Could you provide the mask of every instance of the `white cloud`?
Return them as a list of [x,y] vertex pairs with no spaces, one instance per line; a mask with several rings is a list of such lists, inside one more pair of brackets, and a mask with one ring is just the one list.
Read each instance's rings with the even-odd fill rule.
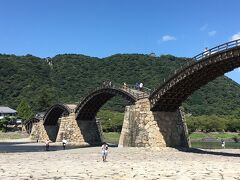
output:
[[200,31],[205,31],[207,29],[208,25],[206,24],[204,24],[200,29]]
[[162,41],[166,42],[167,41],[173,41],[177,39],[173,36],[168,35],[164,35],[163,37],[162,35]]
[[232,36],[230,40],[235,40],[240,39],[240,32],[237,33],[233,35]]
[[240,67],[236,69],[238,70],[239,73],[240,71]]
[[208,34],[210,37],[215,36],[217,32],[218,31],[212,30],[214,31],[209,31]]

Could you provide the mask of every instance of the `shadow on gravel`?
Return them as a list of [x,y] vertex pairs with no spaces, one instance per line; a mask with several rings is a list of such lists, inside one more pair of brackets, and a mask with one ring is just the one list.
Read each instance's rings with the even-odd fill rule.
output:
[[118,147],[118,144],[108,143],[107,143],[109,147]]
[[218,152],[214,151],[206,150],[195,148],[187,148],[189,149],[183,148],[178,148],[179,151],[190,153],[205,154],[216,155],[221,156],[236,157],[240,157],[240,154],[236,153],[222,152]]
[[[46,151],[47,153],[46,149],[45,144],[41,142],[40,143],[26,142],[0,142],[0,153],[10,153],[29,152],[42,152]],[[82,148],[98,147],[101,148],[101,145],[97,146],[88,146],[70,145],[70,144],[66,146],[66,149],[64,150],[61,143],[59,144],[50,143],[50,146],[49,151],[66,151],[71,149]],[[108,143],[109,147],[115,148],[119,147],[117,146],[119,145],[115,144]]]
[[[42,152],[46,151],[45,146],[46,145],[42,143],[38,143],[22,142],[0,142],[0,153],[11,153],[28,152]],[[50,151],[66,151],[70,149],[71,149],[80,148],[76,146],[67,146],[65,150],[62,149],[64,148],[60,145],[52,145],[50,144],[49,152]]]
[[29,144],[33,142],[0,142],[0,146],[5,144],[6,145],[20,144]]

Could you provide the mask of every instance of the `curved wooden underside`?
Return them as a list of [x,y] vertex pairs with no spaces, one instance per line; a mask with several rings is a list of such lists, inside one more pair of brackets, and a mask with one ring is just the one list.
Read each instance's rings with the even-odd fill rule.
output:
[[137,100],[137,98],[133,95],[124,90],[125,89],[120,89],[112,87],[107,87],[109,88],[102,88],[95,91],[90,94],[82,100],[79,104],[76,109],[76,119],[79,120],[91,120],[95,119],[96,114],[103,105],[108,101],[115,96],[119,96],[127,100],[130,104],[134,104]]
[[27,133],[30,134],[31,134],[32,128],[34,123],[38,123],[40,120],[36,118],[33,118],[28,121],[24,123],[25,128]]
[[48,109],[43,118],[44,125],[56,125],[58,121],[58,119],[62,116],[66,116],[70,114],[71,110],[67,105],[61,104],[56,104],[52,106]]
[[150,95],[149,99],[151,103],[151,111],[175,111],[192,93],[208,83],[209,82],[240,66],[240,43],[238,46],[222,51],[216,53],[208,54],[199,61],[185,68],[176,74],[165,83],[162,85]]

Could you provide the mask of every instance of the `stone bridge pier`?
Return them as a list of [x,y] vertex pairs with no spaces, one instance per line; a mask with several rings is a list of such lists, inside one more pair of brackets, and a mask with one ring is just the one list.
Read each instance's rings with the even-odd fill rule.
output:
[[30,136],[31,139],[37,139],[40,141],[45,141],[48,139],[52,141],[53,142],[62,142],[63,137],[64,138],[72,145],[86,146],[93,145],[97,145],[101,144],[103,140],[102,137],[102,131],[98,121],[94,120],[88,121],[81,120],[83,121],[77,121],[76,119],[76,115],[75,113],[71,113],[67,116],[59,118],[58,122],[60,122],[56,125],[44,125],[42,121],[39,122],[34,124]]
[[56,137],[58,133],[59,126],[58,124],[56,125],[50,125],[52,126],[48,125],[47,127],[45,124],[44,126],[42,121],[38,121],[40,122],[33,124],[30,136],[31,140],[32,139],[38,140],[37,139],[40,141],[46,141],[48,139],[52,141],[53,142],[57,141],[56,140]]
[[125,111],[124,120],[119,142],[119,147],[167,147],[189,147],[187,126],[185,122],[184,115],[180,109],[178,109],[174,112],[154,112],[150,111],[150,102],[148,98],[147,98],[136,101],[135,105],[127,106]]
[[91,145],[98,145],[102,143],[102,133],[98,121],[94,120],[85,120],[77,121],[76,118],[76,114],[72,112],[69,116],[60,118],[60,126],[56,140],[57,142],[61,142],[63,138],[67,139],[70,143],[78,145],[86,146]]

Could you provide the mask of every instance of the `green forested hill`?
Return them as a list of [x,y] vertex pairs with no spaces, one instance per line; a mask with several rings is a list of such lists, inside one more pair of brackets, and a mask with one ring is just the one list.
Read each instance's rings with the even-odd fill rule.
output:
[[15,109],[20,102],[24,98],[30,103],[32,107],[38,107],[34,110],[38,110],[42,102],[42,98],[46,91],[50,95],[55,89],[52,85],[51,70],[49,66],[46,61],[44,61],[39,58],[29,55],[20,57],[12,55],[0,55],[0,105],[4,105],[9,106]]
[[[105,80],[110,80],[113,82],[122,84],[124,82],[131,84],[138,82],[143,82],[145,87],[156,88],[164,78],[168,76],[176,69],[180,68],[180,66],[190,61],[190,59],[184,58],[178,58],[170,55],[166,55],[159,57],[152,57],[147,55],[135,54],[118,54],[102,59],[81,55],[67,54],[65,55],[58,55],[50,59],[41,59],[30,55],[24,56],[4,55],[0,55],[0,105],[4,105],[16,108],[21,99],[25,98],[30,104],[35,111],[40,111],[44,110],[53,103],[57,102],[72,103],[78,103],[79,99],[87,94]],[[188,113],[196,115],[206,115],[213,114],[220,115],[238,111],[240,102],[240,85],[232,81],[226,77],[220,77],[194,93],[183,105]],[[115,98],[104,107],[107,108],[122,111],[124,103],[121,99]]]

